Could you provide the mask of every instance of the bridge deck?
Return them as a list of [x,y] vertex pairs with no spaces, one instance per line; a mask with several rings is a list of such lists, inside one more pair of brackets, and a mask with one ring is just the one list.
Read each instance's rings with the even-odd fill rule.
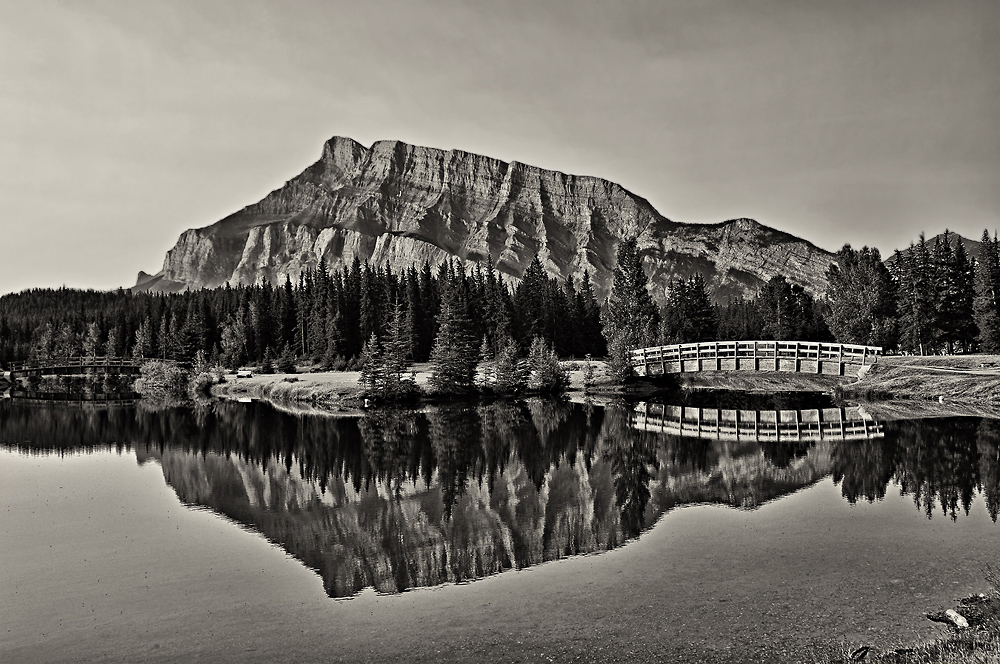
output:
[[844,375],[846,365],[864,366],[875,363],[883,348],[863,345],[797,341],[719,341],[669,345],[636,349],[631,352],[632,364],[640,375],[710,371],[731,371],[735,370],[808,372],[817,374],[832,373]]
[[146,358],[98,357],[75,356],[40,360],[35,360],[18,364],[12,364],[9,370],[3,375],[9,380],[30,376],[57,375],[76,375],[88,373],[138,374],[142,365],[150,360]]
[[872,420],[858,407],[823,409],[762,411],[698,408],[641,403],[635,409],[632,424],[634,428],[645,431],[706,439],[772,441],[847,440],[860,440],[884,437],[883,424]]

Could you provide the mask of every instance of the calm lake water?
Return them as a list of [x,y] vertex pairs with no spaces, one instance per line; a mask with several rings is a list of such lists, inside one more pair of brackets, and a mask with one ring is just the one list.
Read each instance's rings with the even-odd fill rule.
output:
[[361,418],[289,414],[262,403],[216,403],[202,408],[74,407],[0,403],[0,661],[567,661],[811,661],[841,644],[903,645],[934,637],[942,630],[922,616],[986,588],[981,568],[1000,561],[1000,421],[962,418],[878,422],[812,394],[788,398],[705,394],[688,403],[600,407],[540,400],[372,413]]

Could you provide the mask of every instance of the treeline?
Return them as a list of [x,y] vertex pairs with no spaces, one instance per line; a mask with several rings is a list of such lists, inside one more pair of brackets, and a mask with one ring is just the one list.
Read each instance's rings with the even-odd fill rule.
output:
[[560,357],[611,356],[614,375],[623,379],[628,350],[649,345],[738,339],[828,341],[875,345],[911,353],[1000,351],[1000,243],[984,231],[979,261],[970,259],[961,241],[952,242],[948,233],[930,245],[924,239],[886,265],[876,249],[843,247],[828,273],[828,294],[818,300],[780,274],[765,284],[755,296],[713,305],[702,275],[670,283],[662,309],[652,299],[635,239],[620,242],[612,289],[603,307],[597,301],[587,273],[578,285],[571,278],[562,284],[548,276],[537,256],[512,288],[488,262],[469,270],[456,260],[432,269],[429,264],[398,273],[359,262],[332,272],[323,264],[277,286],[267,283],[172,294],[37,289],[0,297],[0,366],[27,359],[79,355],[156,357],[228,365],[258,364],[286,369],[298,362],[314,363],[326,369],[362,368],[363,358],[376,356],[386,372],[430,359],[436,346],[449,352],[463,378],[480,359],[496,362],[497,371],[523,357],[537,338]]
[[978,261],[969,257],[960,238],[953,240],[947,231],[930,246],[923,236],[905,252],[896,252],[889,266],[883,263],[877,249],[862,248],[859,252],[847,245],[838,253],[836,264],[828,271],[829,287],[827,296],[831,309],[826,320],[838,341],[882,346],[887,349],[919,354],[966,352],[1000,352],[1000,316],[997,311],[1000,298],[1000,242],[984,231]]
[[1000,241],[983,231],[980,259],[970,259],[961,240],[946,232],[930,246],[921,234],[919,243],[896,255],[888,266],[875,248],[856,250],[845,244],[827,273],[828,290],[820,301],[779,274],[767,282],[753,298],[738,298],[723,305],[712,306],[702,276],[671,282],[666,295],[666,306],[658,309],[649,293],[635,239],[620,242],[613,285],[603,313],[604,332],[608,342],[612,373],[617,380],[629,375],[628,350],[646,346],[717,340],[778,340],[833,341],[880,346],[886,350],[922,354],[965,352],[1000,352]]
[[603,355],[605,350],[600,321],[600,309],[587,273],[578,285],[571,279],[562,284],[547,275],[537,256],[517,286],[512,289],[488,263],[467,271],[456,259],[433,270],[429,264],[397,273],[356,261],[349,267],[330,271],[322,261],[316,269],[305,270],[295,284],[289,279],[275,288],[270,283],[170,294],[65,289],[36,289],[0,297],[0,364],[73,355],[129,356],[193,361],[197,359],[232,366],[294,360],[318,363],[328,370],[359,366],[363,348],[373,338],[387,340],[393,331],[409,361],[428,361],[440,328],[442,310],[463,335],[495,354],[513,342],[524,353],[538,337],[563,356]]
[[632,375],[629,351],[640,347],[718,340],[796,340],[829,341],[833,339],[824,317],[827,307],[813,298],[802,286],[790,284],[782,274],[771,278],[753,298],[738,298],[723,305],[712,304],[703,276],[699,274],[685,280],[674,280],[669,284],[664,307],[658,308],[648,290],[648,280],[642,267],[637,240],[627,239],[619,243],[612,288],[602,313],[603,331],[608,342],[610,374],[615,381],[623,381]]

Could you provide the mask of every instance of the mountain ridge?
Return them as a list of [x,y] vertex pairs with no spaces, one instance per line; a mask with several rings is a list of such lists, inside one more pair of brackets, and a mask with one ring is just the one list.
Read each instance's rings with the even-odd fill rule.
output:
[[800,238],[745,218],[709,224],[690,224],[673,221],[656,210],[648,200],[611,181],[594,176],[574,175],[467,152],[410,145],[396,140],[375,141],[369,149],[350,138],[336,136],[325,142],[319,159],[265,197],[208,226],[186,230],[166,255],[162,270],[154,276],[141,273],[133,290],[170,291],[294,278],[324,260],[331,269],[351,263],[355,257],[397,271],[429,262],[434,266],[456,257],[469,266],[491,259],[501,273],[516,281],[537,252],[548,273],[561,279],[580,278],[588,271],[600,298],[609,290],[618,241],[636,236],[653,295],[660,301],[671,279],[703,274],[716,300],[750,294],[778,273],[818,295],[826,289],[825,272],[834,255]]

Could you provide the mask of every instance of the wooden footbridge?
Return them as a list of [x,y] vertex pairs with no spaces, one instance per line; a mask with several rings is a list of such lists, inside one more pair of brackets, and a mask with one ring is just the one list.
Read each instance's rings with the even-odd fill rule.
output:
[[133,394],[105,393],[86,393],[48,392],[25,390],[9,390],[0,396],[8,398],[17,403],[72,405],[83,406],[121,406],[134,405],[138,400],[137,396]]
[[140,373],[141,366],[150,360],[145,358],[103,357],[74,356],[41,360],[34,360],[24,363],[11,365],[10,370],[3,373],[3,377],[9,381],[32,376],[65,376],[95,374],[110,374],[127,375]]
[[852,375],[859,373],[861,368],[875,363],[882,352],[882,347],[847,344],[798,341],[718,341],[670,345],[636,349],[631,352],[632,365],[638,374],[643,376],[706,371],[768,371],[803,372],[844,376],[850,366]]
[[632,418],[633,428],[643,431],[706,439],[742,441],[776,441],[861,440],[884,437],[884,425],[871,419],[861,407],[796,410],[738,410],[674,406],[640,402],[635,408]]

